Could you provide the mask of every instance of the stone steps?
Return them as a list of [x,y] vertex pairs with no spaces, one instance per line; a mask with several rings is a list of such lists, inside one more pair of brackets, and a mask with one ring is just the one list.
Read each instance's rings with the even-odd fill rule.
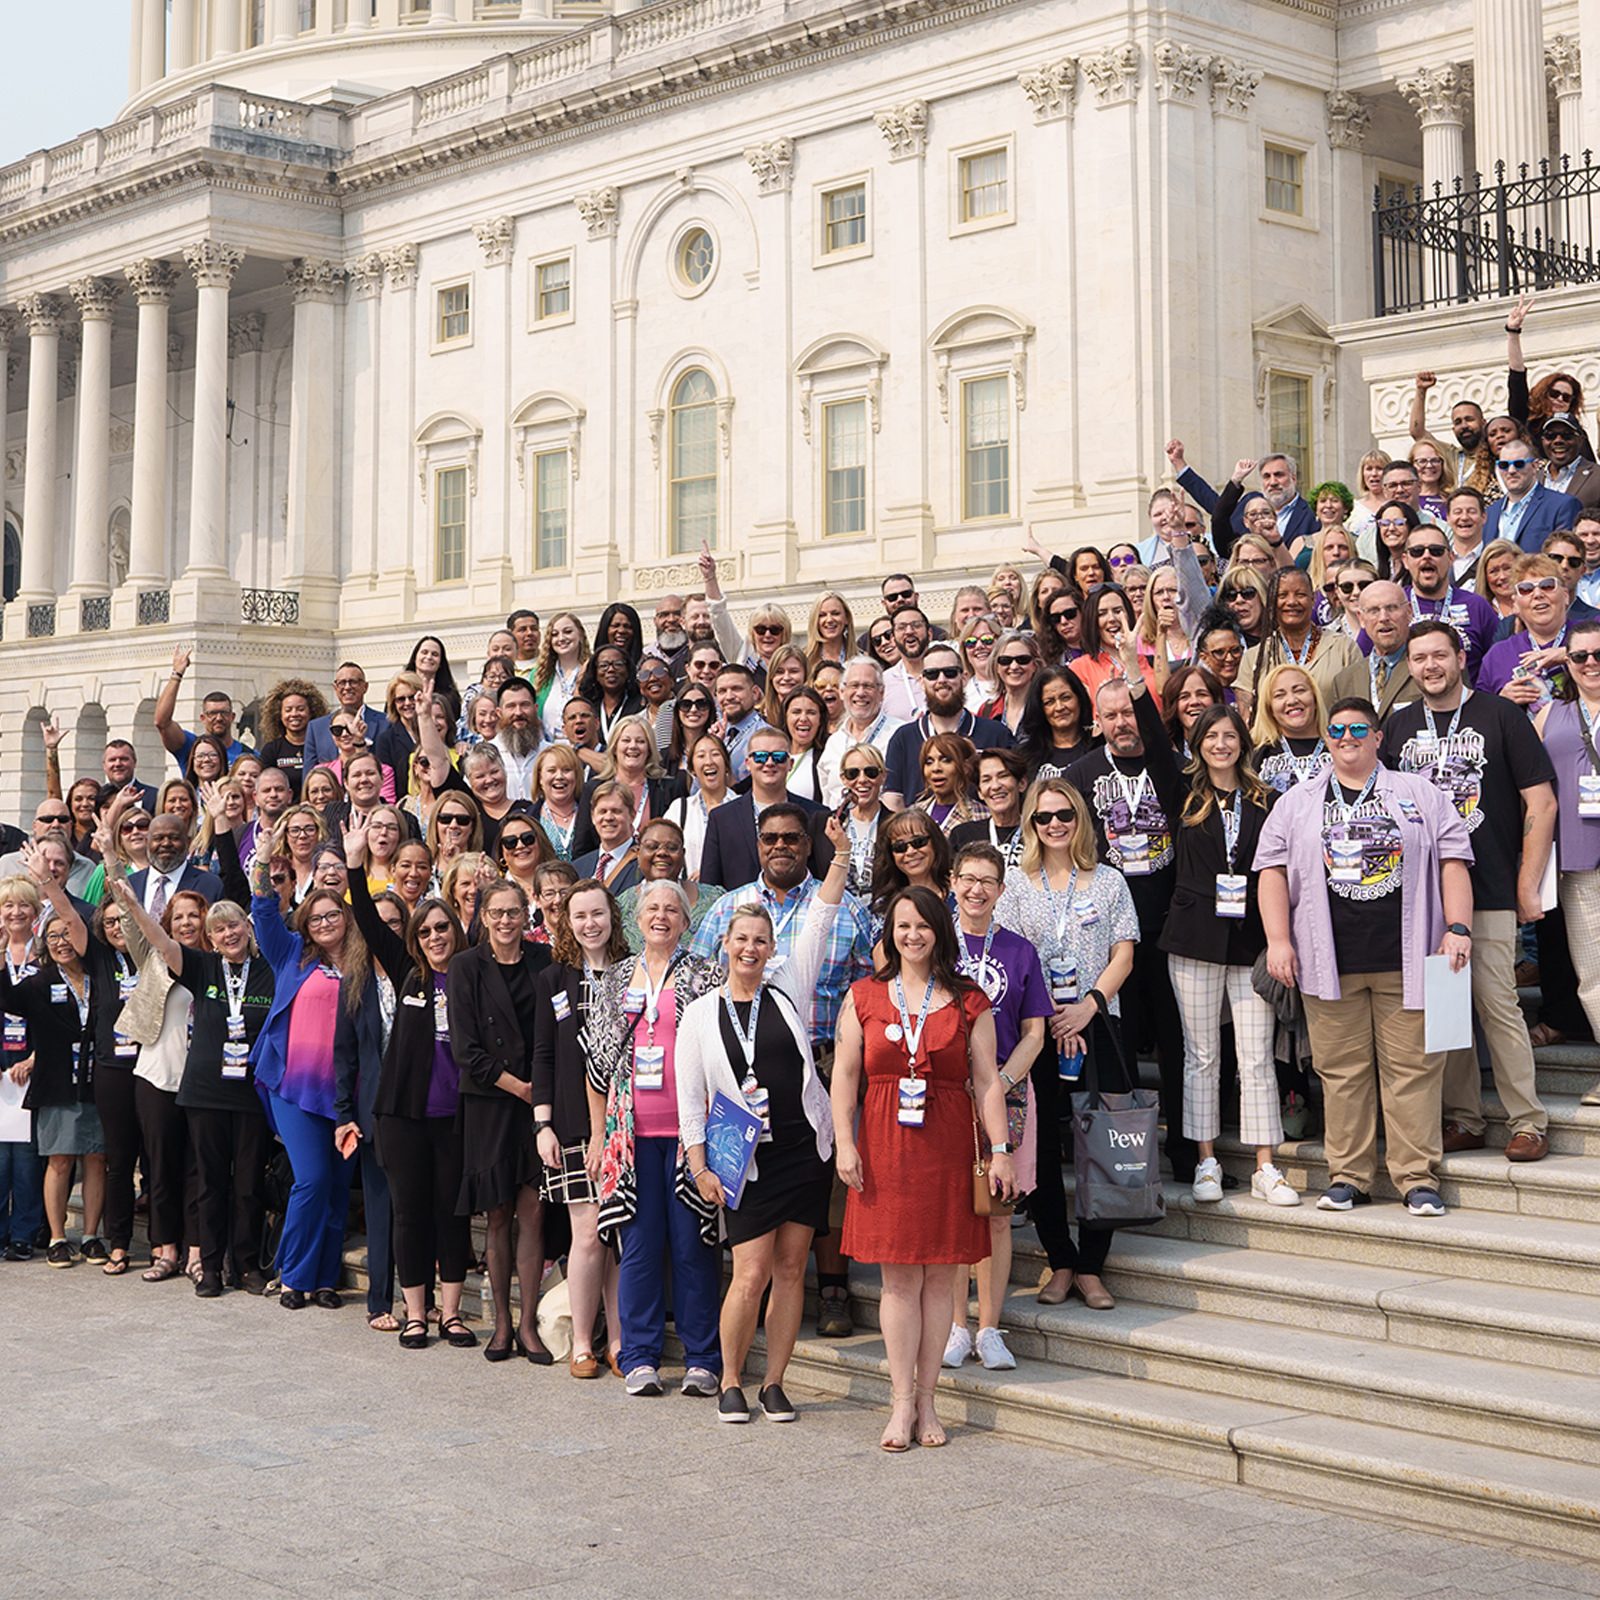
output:
[[1535,1051],[1537,1084],[1541,1099],[1547,1095],[1566,1095],[1581,1096],[1600,1085],[1600,1047],[1593,1044],[1565,1044],[1540,1048]]
[[[1600,1106],[1582,1106],[1578,1095],[1552,1094],[1542,1098],[1549,1117],[1548,1134],[1552,1154],[1600,1158]],[[1493,1148],[1503,1149],[1511,1134],[1506,1113],[1497,1096],[1486,1090],[1483,1099],[1488,1144]]]

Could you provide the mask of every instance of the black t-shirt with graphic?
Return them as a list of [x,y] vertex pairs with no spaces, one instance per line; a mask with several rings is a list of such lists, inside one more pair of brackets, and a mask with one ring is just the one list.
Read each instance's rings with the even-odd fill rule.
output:
[[[1350,973],[1393,972],[1402,968],[1401,912],[1402,904],[1402,839],[1400,827],[1376,792],[1361,799],[1362,789],[1349,789],[1330,778],[1323,816],[1323,851],[1338,970]],[[1358,871],[1359,879],[1346,876]]]
[[1523,708],[1497,695],[1471,692],[1455,713],[1433,713],[1431,729],[1424,705],[1419,701],[1391,714],[1385,726],[1382,757],[1389,768],[1423,776],[1444,792],[1468,827],[1474,851],[1472,874],[1475,909],[1491,911],[1515,910],[1522,834],[1521,790],[1555,780],[1554,768]]

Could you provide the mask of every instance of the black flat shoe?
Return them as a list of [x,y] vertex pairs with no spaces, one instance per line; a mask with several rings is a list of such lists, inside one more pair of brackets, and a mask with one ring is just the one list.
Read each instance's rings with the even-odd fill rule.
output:
[[200,1298],[219,1298],[223,1293],[223,1283],[219,1273],[202,1272],[195,1284],[195,1295]]
[[343,1301],[337,1291],[325,1288],[315,1291],[311,1298],[313,1303],[320,1308],[329,1309],[340,1309]]
[[279,1296],[279,1302],[282,1307],[292,1310],[304,1309],[309,1303],[308,1298],[304,1292],[291,1289],[284,1289]]
[[80,1251],[83,1261],[104,1265],[109,1259],[110,1253],[104,1242],[98,1236],[90,1236],[83,1241]]
[[397,1341],[402,1349],[417,1350],[426,1348],[428,1344],[427,1324],[425,1320],[407,1318]]
[[440,1326],[441,1333],[446,1342],[452,1346],[460,1348],[475,1347],[478,1341],[475,1333],[467,1327],[460,1316],[454,1316],[443,1321]]
[[267,1286],[267,1277],[257,1269],[246,1269],[242,1275],[241,1280],[241,1287],[245,1293],[255,1296],[260,1296],[265,1293]]
[[540,1343],[536,1343],[531,1348],[523,1343],[518,1335],[517,1345],[520,1352],[531,1363],[538,1366],[552,1366],[554,1359],[552,1353]]

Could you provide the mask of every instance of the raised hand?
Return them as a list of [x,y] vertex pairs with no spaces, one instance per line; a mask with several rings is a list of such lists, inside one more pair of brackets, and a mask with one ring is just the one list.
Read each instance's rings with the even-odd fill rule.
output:
[[1256,470],[1257,460],[1253,458],[1241,458],[1236,462],[1231,481],[1241,484]]
[[1526,317],[1532,306],[1534,297],[1528,293],[1521,294],[1516,303],[1506,316],[1505,325],[1508,332],[1521,333]]
[[174,649],[172,664],[172,672],[175,677],[181,678],[185,676],[192,662],[192,651],[181,645]]
[[41,733],[44,745],[47,753],[53,753],[57,751],[65,736],[65,731],[52,717],[41,724]]
[[851,847],[850,837],[837,812],[829,812],[825,826],[825,835],[835,851],[835,859],[843,858],[848,859]]
[[1437,381],[1436,373],[1430,369],[1416,373],[1415,386],[1418,391],[1425,393],[1433,387]]
[[1168,441],[1165,447],[1165,453],[1174,474],[1180,476],[1187,468],[1187,464],[1184,443],[1180,440],[1175,438]]
[[697,559],[707,600],[717,600],[723,598],[717,570],[716,559],[707,542],[703,540]]
[[200,786],[200,797],[214,824],[219,825],[226,825],[228,821],[227,812],[228,798],[216,780],[203,782]]
[[352,821],[346,828],[343,839],[343,849],[347,867],[353,871],[363,866],[366,854],[368,833],[366,826],[356,824]]

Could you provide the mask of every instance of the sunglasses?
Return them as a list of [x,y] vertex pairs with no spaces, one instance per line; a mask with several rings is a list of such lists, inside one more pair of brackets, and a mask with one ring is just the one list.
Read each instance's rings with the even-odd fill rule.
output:
[[1559,586],[1559,579],[1552,577],[1546,576],[1535,580],[1523,580],[1515,583],[1515,592],[1522,596],[1531,596],[1538,592],[1552,592]]
[[511,850],[519,850],[532,847],[535,842],[535,836],[533,832],[527,832],[514,835],[502,835],[501,842],[504,849]]
[[1244,599],[1253,599],[1257,598],[1253,590],[1245,589],[1224,587],[1220,592],[1219,597],[1225,604]]
[[711,709],[711,701],[701,698],[680,698],[678,702],[680,711],[697,710],[709,713]]
[[1372,725],[1367,722],[1333,722],[1328,725],[1328,737],[1336,741],[1341,740],[1347,736],[1357,740],[1365,739],[1372,731]]
[[1080,615],[1079,608],[1073,607],[1052,611],[1050,615],[1052,622],[1059,624],[1064,621],[1070,621],[1076,619]]
[[753,625],[752,632],[764,636],[773,636],[782,634],[785,630],[782,624],[759,623]]
[[936,680],[947,679],[959,679],[962,675],[962,670],[959,666],[929,667],[925,666],[922,675],[924,679]]
[[875,780],[881,776],[883,769],[878,766],[843,767],[841,774],[845,781],[852,782],[864,777],[870,780]]
[[1110,567],[1117,568],[1139,564],[1137,554],[1126,554],[1118,556],[1114,555],[1108,558]]
[[807,842],[806,835],[793,831],[774,832],[765,830],[758,835],[759,843],[773,848],[781,845],[798,846]]
[[356,730],[352,725],[344,724],[330,725],[330,730],[335,737],[341,739],[355,736]]
[[914,590],[902,590],[891,593],[885,593],[882,598],[887,605],[911,600],[915,592]]
[[890,849],[893,854],[898,856],[913,850],[921,850],[927,848],[930,843],[930,836],[926,834],[919,834],[896,839],[890,842]]
[[1591,661],[1600,662],[1600,650],[1569,650],[1567,654],[1567,661],[1580,666],[1589,664]]
[[638,681],[642,683],[667,680],[669,673],[663,669],[646,669],[638,672]]
[[151,825],[149,820],[127,822],[121,825],[119,832],[123,834],[139,832],[148,832]]
[[879,646],[893,639],[893,630],[889,629],[869,635],[869,644]]
[[441,814],[438,819],[438,826],[443,827],[458,827],[467,828],[471,826],[471,817],[460,814]]
[[1557,390],[1553,388],[1549,392],[1549,398],[1554,401],[1563,402],[1572,402],[1575,398],[1573,391],[1567,389]]
[[752,765],[763,766],[770,764],[781,766],[789,762],[791,754],[788,750],[764,750],[749,753],[748,760]]
[[1074,824],[1076,820],[1075,813],[1071,809],[1037,810],[1031,819],[1036,830],[1055,824],[1066,826]]
[[1016,654],[996,657],[996,665],[1002,667],[1009,667],[1026,666],[1032,663],[1034,658],[1027,654]]
[[1564,556],[1552,555],[1548,557],[1558,564],[1571,570],[1580,570],[1584,564],[1583,556],[1571,555]]
[[996,643],[996,636],[992,634],[982,634],[968,637],[965,642],[967,648],[990,648]]
[[[1367,578],[1352,582],[1340,581],[1337,586],[1339,594],[1351,596],[1358,595],[1364,591],[1369,585],[1378,580]],[[1440,554],[1444,553],[1441,547]]]
[[63,811],[59,813],[45,813],[38,816],[37,820],[52,823],[69,823],[72,819],[68,812]]
[[1498,466],[1503,469],[1521,470],[1533,466],[1535,458],[1530,457],[1526,458],[1506,458],[1499,461]]

